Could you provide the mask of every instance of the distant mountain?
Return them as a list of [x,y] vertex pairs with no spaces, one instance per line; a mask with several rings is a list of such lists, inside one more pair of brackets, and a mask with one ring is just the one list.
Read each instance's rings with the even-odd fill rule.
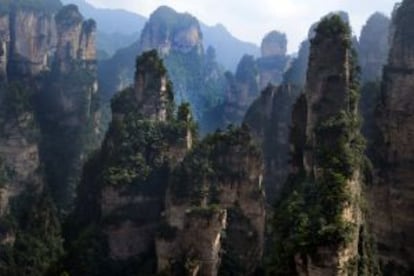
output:
[[82,14],[87,18],[93,18],[97,23],[98,28],[97,41],[97,48],[106,52],[107,54],[112,55],[118,50],[128,46],[135,42],[139,37],[139,35],[147,20],[147,18],[141,15],[131,12],[119,9],[111,9],[97,8],[88,3],[84,0],[62,0],[62,3],[67,4],[71,3],[77,5]]
[[[129,46],[137,40],[147,20],[144,16],[135,13],[122,10],[96,8],[84,0],[61,0],[65,4],[72,3],[77,5],[84,16],[95,19],[98,25],[98,29],[97,46],[99,50],[104,50],[107,54],[112,55],[119,49]],[[213,46],[216,50],[217,60],[228,70],[235,71],[238,63],[244,54],[248,54],[258,57],[260,53],[259,47],[252,43],[242,41],[233,36],[221,23],[214,26],[209,26],[201,22],[200,23],[201,30],[203,34],[204,47],[206,50],[209,46]]]
[[203,34],[204,48],[207,49],[211,44],[216,50],[216,55],[218,62],[222,64],[226,69],[234,72],[236,68],[239,61],[240,61],[244,54],[252,55],[256,57],[260,56],[260,50],[258,46],[252,43],[242,41],[233,36],[222,24],[218,24],[214,26],[208,26],[200,22],[201,30]]

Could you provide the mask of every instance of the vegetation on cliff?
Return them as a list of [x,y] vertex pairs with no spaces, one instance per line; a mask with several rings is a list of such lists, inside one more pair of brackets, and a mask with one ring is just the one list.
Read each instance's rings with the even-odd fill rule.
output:
[[[173,166],[187,150],[189,134],[195,140],[197,129],[192,117],[189,105],[185,103],[176,108],[174,104],[172,86],[168,79],[164,91],[162,85],[167,73],[165,66],[156,51],[148,51],[136,59],[136,86],[128,88],[118,93],[112,100],[113,117],[102,146],[85,165],[81,184],[78,190],[78,203],[68,225],[68,235],[71,241],[68,248],[68,255],[64,258],[61,270],[76,274],[83,273],[90,275],[112,275],[136,272],[151,273],[154,256],[150,251],[120,260],[109,257],[113,254],[105,230],[118,227],[126,222],[136,223],[140,227],[154,228],[153,232],[147,231],[149,236],[143,239],[151,239],[156,233],[160,219],[158,210],[162,209],[169,176]],[[125,199],[125,203],[114,201],[117,207],[110,211],[105,211],[103,198],[108,191],[115,191],[115,198]],[[167,114],[165,120],[153,116],[152,112],[160,111],[147,107],[159,105],[163,100],[166,96],[166,106],[162,105]],[[132,201],[139,197],[149,198],[148,202]],[[83,212],[84,208],[90,210],[89,215]],[[147,78],[145,83],[140,82],[143,76]],[[88,251],[80,255],[87,247]],[[84,262],[85,258],[92,262]],[[72,266],[79,261],[79,265]],[[125,191],[129,192],[126,198]]]
[[[312,130],[313,138],[316,143],[312,148],[314,161],[317,165],[317,170],[312,173],[306,173],[303,166],[297,174],[291,175],[285,187],[284,194],[276,205],[273,227],[275,241],[274,256],[270,270],[277,275],[291,275],[295,273],[294,259],[296,255],[317,258],[317,249],[321,247],[340,248],[350,242],[357,233],[357,225],[344,219],[343,213],[345,208],[352,208],[359,200],[350,189],[349,183],[361,170],[364,158],[365,143],[359,132],[360,122],[356,110],[359,95],[358,72],[355,59],[349,60],[351,68],[350,85],[347,92],[348,105],[322,121],[316,122],[315,129]],[[332,16],[323,19],[316,29],[316,35],[312,42],[314,48],[328,39],[340,39],[346,48],[351,52],[350,27],[342,21],[339,16]],[[294,148],[302,148],[300,144]],[[336,91],[326,91],[331,94]]]
[[[215,266],[219,271],[219,275],[234,275],[232,274],[249,275],[255,272],[259,265],[261,259],[264,221],[264,192],[261,184],[262,168],[262,160],[260,150],[255,143],[246,125],[239,127],[229,126],[227,130],[208,135],[190,151],[172,173],[167,198],[168,205],[166,209],[168,216],[167,221],[180,221],[180,216],[184,221],[183,228],[163,227],[161,239],[166,240],[180,249],[175,252],[170,252],[170,259],[178,261],[178,267],[186,267],[186,263],[191,260],[196,261],[201,271],[209,271],[209,266]],[[211,249],[207,242],[203,247],[196,245],[188,247],[194,240],[194,235],[214,240],[214,244]],[[204,258],[205,254],[212,254],[212,264]],[[214,257],[218,250],[222,250],[221,258],[222,262],[218,261],[218,255]],[[165,256],[162,247],[156,255]],[[203,230],[202,221],[207,221],[208,225]],[[181,214],[177,213],[175,209],[181,209],[185,206]],[[164,262],[166,257],[161,257]],[[171,266],[172,271],[176,270]]]
[[2,227],[9,227],[8,231],[14,235],[14,243],[0,244],[0,275],[26,275],[43,276],[52,268],[63,253],[63,241],[61,235],[61,227],[57,215],[57,211],[53,203],[47,195],[43,195],[38,198],[36,194],[30,190],[13,200],[11,212],[8,216],[1,218],[1,222]]
[[[189,200],[190,198],[194,205],[199,205],[203,199],[208,198],[207,202],[214,204],[219,203],[217,196],[219,192],[219,187],[213,184],[225,181],[234,182],[243,180],[247,175],[247,168],[240,167],[235,165],[236,160],[230,160],[233,158],[250,156],[252,159],[256,158],[261,159],[261,153],[251,136],[247,126],[237,127],[230,126],[226,131],[218,131],[205,137],[185,158],[172,175],[171,186],[173,197],[176,201]],[[227,158],[229,162],[222,162]],[[212,185],[205,185],[210,182]],[[237,161],[243,162],[239,158]]]

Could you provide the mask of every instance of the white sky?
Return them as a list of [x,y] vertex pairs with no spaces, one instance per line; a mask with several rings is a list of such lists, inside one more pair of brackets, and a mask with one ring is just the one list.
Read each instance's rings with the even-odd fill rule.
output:
[[147,17],[160,5],[167,5],[180,12],[189,12],[203,22],[209,25],[221,23],[235,36],[242,40],[252,42],[259,45],[265,34],[272,30],[278,30],[286,33],[288,37],[288,46],[289,52],[296,52],[299,44],[306,37],[309,27],[321,17],[331,11],[343,10],[349,12],[354,32],[359,36],[360,30],[369,16],[377,10],[387,15],[390,14],[397,0],[86,0],[97,7],[120,8],[138,13]]

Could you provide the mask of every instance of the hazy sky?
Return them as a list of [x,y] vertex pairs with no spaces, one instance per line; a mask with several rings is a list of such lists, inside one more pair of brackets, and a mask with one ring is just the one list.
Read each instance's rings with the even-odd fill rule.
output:
[[380,11],[389,16],[394,6],[396,0],[86,0],[97,7],[120,8],[136,12],[148,17],[154,9],[161,5],[167,5],[181,12],[189,12],[208,25],[214,25],[221,22],[235,36],[243,40],[252,42],[260,45],[261,40],[265,34],[272,30],[284,31],[287,35],[289,43],[289,52],[297,52],[298,45],[306,36],[309,26],[325,14],[331,11],[343,10],[349,12],[354,33],[358,35],[367,18],[375,11]]

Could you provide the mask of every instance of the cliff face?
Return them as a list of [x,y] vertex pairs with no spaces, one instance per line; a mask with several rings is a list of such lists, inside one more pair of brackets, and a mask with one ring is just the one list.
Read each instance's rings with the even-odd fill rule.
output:
[[257,61],[258,66],[259,70],[259,86],[261,90],[265,88],[268,84],[276,85],[282,82],[284,73],[287,67],[289,61],[289,57],[287,55],[287,42],[286,35],[281,33],[277,31],[272,31],[263,38],[261,48],[261,57]]
[[[357,97],[353,81],[356,76],[354,70],[356,65],[352,63],[350,33],[345,30],[339,31],[334,29],[340,27],[342,23],[334,22],[340,18],[334,16],[330,20],[322,21],[316,30],[317,34],[312,42],[306,88],[307,116],[306,133],[308,148],[304,153],[304,167],[307,175],[312,175],[316,182],[333,181],[332,177],[335,170],[335,164],[328,157],[329,152],[337,147],[358,146],[351,144],[357,142],[358,137],[353,133],[348,134],[348,145],[340,145],[341,133],[332,133],[336,127],[340,127],[341,122],[335,126],[335,120],[356,120],[356,103]],[[316,252],[322,256],[326,256],[322,262],[318,263],[310,261],[306,266],[296,260],[296,264],[302,274],[309,272],[314,275],[330,274],[335,275],[356,275],[357,271],[346,267],[358,257],[359,228],[361,224],[361,212],[357,202],[350,201],[338,206],[337,218],[347,224],[353,225],[350,239],[345,246],[331,247],[319,247]],[[343,185],[342,189],[352,198],[360,197],[361,185],[360,169],[351,167],[349,172],[345,172],[343,183],[334,183],[338,185]]]
[[73,60],[93,61],[96,59],[95,46],[95,25],[93,21],[84,22],[82,17],[74,5],[69,5],[62,9],[56,14],[49,10],[29,8],[21,8],[17,5],[10,7],[8,13],[3,13],[0,18],[1,42],[1,53],[0,72],[2,79],[7,79],[8,75],[16,78],[21,76],[26,77],[38,76],[41,72],[50,71],[53,63],[58,61],[62,66],[69,66],[68,61]]
[[10,56],[7,61],[11,74],[16,75],[30,76],[39,74],[40,72],[48,69],[48,58],[50,58],[51,52],[56,44],[57,37],[55,23],[53,19],[53,15],[37,11],[12,10],[8,16],[8,26],[2,26],[6,32],[10,34],[9,40],[10,46]]
[[73,199],[73,191],[86,148],[93,147],[94,126],[98,107],[94,104],[97,93],[94,35],[95,27],[93,21],[84,22],[75,5],[61,8],[61,3],[56,0],[43,0],[41,1],[8,1],[0,4],[1,15],[0,26],[1,31],[0,108],[0,267],[0,275],[44,275],[63,254],[63,243],[58,216],[57,204],[61,215],[69,209]]
[[376,123],[376,109],[377,105],[380,100],[381,90],[381,85],[380,81],[382,77],[383,68],[386,63],[388,55],[390,39],[389,35],[390,25],[390,19],[384,15],[375,12],[368,20],[363,28],[359,39],[358,52],[359,61],[361,69],[361,80],[362,84],[361,91],[361,97],[359,109],[363,119],[362,132],[367,140],[367,154],[370,159],[377,159],[379,154],[375,144],[380,136],[378,126]]
[[[58,45],[58,41],[63,33],[58,33],[58,24],[54,14],[61,3],[49,3],[40,2],[36,5],[27,3],[15,2],[8,6],[2,3],[0,7],[3,12],[0,21],[2,51],[1,52],[1,100],[2,110],[0,118],[1,123],[0,154],[4,160],[4,165],[8,175],[6,183],[3,187],[0,213],[4,214],[10,211],[10,200],[30,191],[34,194],[40,195],[43,191],[44,183],[42,175],[40,171],[41,155],[40,145],[42,142],[40,134],[39,109],[43,103],[39,104],[37,100],[45,91],[51,81],[45,75],[52,74],[54,65],[57,59],[57,52],[63,52],[64,45]],[[66,106],[71,105],[71,109],[56,107],[56,102],[53,102],[54,107],[68,113],[77,111],[76,103],[68,104],[69,95],[65,102]],[[81,29],[78,33],[74,33],[67,41],[77,43],[76,36],[81,36]],[[67,57],[62,63],[70,64],[79,57]],[[90,42],[89,48],[94,48],[93,41]],[[76,7],[70,6],[71,9],[77,12]],[[59,14],[64,13],[64,8]],[[84,49],[81,45],[78,49]],[[41,133],[47,136],[49,133]],[[49,102],[54,101],[48,98]]]
[[389,39],[390,19],[381,13],[373,13],[368,20],[362,29],[359,40],[358,55],[362,74],[361,78],[363,82],[380,80],[382,74],[382,69],[387,60],[389,48]]
[[[166,72],[155,51],[143,55],[137,61],[135,88],[124,92],[118,96],[128,97],[134,110],[125,109],[122,105],[126,104],[125,99],[119,98],[113,101],[113,110],[114,114],[111,129],[106,138],[103,147],[104,152],[108,151],[105,184],[101,192],[100,206],[104,223],[104,232],[107,234],[111,258],[122,260],[142,254],[147,254],[154,245],[155,233],[161,219],[160,215],[164,207],[165,190],[167,186],[168,173],[173,162],[174,140],[178,147],[178,138],[185,138],[185,131],[182,136],[174,137],[169,142],[166,131],[171,121],[172,109],[166,105],[173,105],[171,86],[167,86]],[[128,141],[126,137],[117,137],[123,125],[132,136],[134,130],[140,133],[127,148],[117,146]],[[121,163],[128,148],[137,150],[136,156],[137,168],[133,164]],[[152,127],[156,131],[162,140],[156,143],[149,131]],[[186,150],[186,144],[182,144],[181,149],[177,152],[177,156],[182,155],[178,153]],[[116,178],[122,176],[123,171],[128,172],[129,178]],[[131,124],[136,122],[142,127],[135,129]],[[131,118],[133,113],[138,113],[141,118]],[[147,140],[139,141],[140,137]],[[144,152],[147,147],[149,152]],[[134,158],[133,155],[126,158]]]
[[[40,194],[44,185],[40,172],[39,149],[38,145],[39,141],[38,129],[35,122],[33,109],[29,102],[30,93],[27,88],[16,84],[10,85],[2,84],[0,95],[1,110],[0,119],[0,154],[1,158],[3,175],[0,190],[0,217],[2,218],[11,213],[11,201],[17,199],[24,193],[30,191],[35,194]],[[22,99],[18,97],[22,97],[25,102],[21,104]]]
[[207,112],[205,116],[211,122],[206,129],[208,132],[212,132],[218,128],[224,128],[230,124],[240,124],[247,110],[259,94],[259,82],[258,84],[259,74],[257,64],[255,59],[253,56],[245,55],[239,63],[235,74],[228,72],[225,74],[226,78],[226,84],[224,92],[224,98],[223,102]]
[[412,198],[413,164],[414,149],[412,144],[414,111],[412,90],[414,85],[414,78],[413,74],[414,62],[413,31],[411,27],[414,22],[414,17],[412,13],[414,9],[414,1],[404,1],[395,11],[393,19],[393,34],[388,63],[385,67],[382,85],[382,98],[378,110],[381,116],[378,122],[383,140],[380,147],[382,156],[375,161],[380,177],[378,183],[372,187],[370,192],[372,207],[374,211],[372,221],[377,238],[379,253],[384,270],[391,275],[401,275],[405,273],[409,274],[413,272],[414,264],[414,241],[411,234],[414,224],[411,215],[414,207]]
[[[364,226],[363,217],[359,203],[363,182],[361,170],[364,149],[358,127],[357,105],[358,95],[358,83],[356,77],[356,63],[351,54],[352,43],[349,27],[337,14],[323,18],[316,28],[311,44],[305,97],[300,97],[293,113],[293,124],[291,140],[294,151],[292,157],[292,174],[284,190],[285,196],[279,200],[275,212],[274,224],[276,241],[275,246],[275,272],[302,275],[357,275],[361,269],[372,271],[369,263],[357,263],[358,257],[367,253],[361,251],[365,239],[361,233]],[[288,234],[294,229],[295,235]],[[306,125],[302,122],[305,117]]]
[[261,145],[265,163],[264,186],[266,189],[266,197],[269,203],[273,203],[279,196],[283,186],[286,181],[289,170],[289,140],[291,124],[291,116],[294,103],[302,90],[295,85],[287,84],[277,87],[269,86],[263,91],[261,95],[249,108],[244,119],[244,123],[248,125],[254,135],[255,140]]
[[[158,61],[143,57],[137,61],[137,67],[135,77],[134,94],[137,102],[140,103],[140,107],[142,115],[149,119],[157,121],[166,121],[169,110],[167,105],[171,105],[172,93],[171,88],[171,84],[167,78],[165,69],[162,69],[161,64],[159,70],[155,70],[158,68],[150,68],[154,66],[153,63]],[[149,68],[153,69],[149,70]]]
[[45,171],[52,194],[61,210],[68,209],[72,206],[75,193],[75,187],[80,175],[80,171],[85,154],[97,145],[96,138],[99,134],[98,127],[99,122],[98,99],[98,93],[95,42],[96,25],[93,20],[85,21],[75,5],[68,5],[60,9],[53,17],[53,23],[48,32],[56,35],[56,39],[47,41],[53,50],[47,53],[49,67],[43,71],[39,78],[38,90],[34,95],[35,108],[39,126],[42,133],[41,150],[41,158],[45,165]]
[[[188,105],[182,105],[175,114],[171,82],[167,77],[167,72],[156,50],[145,53],[137,59],[135,85],[119,93],[112,101],[113,118],[101,149],[85,168],[75,215],[81,227],[81,231],[88,229],[88,225],[99,225],[98,232],[102,237],[101,244],[107,244],[107,250],[95,252],[98,256],[105,256],[109,261],[100,268],[102,272],[109,266],[116,274],[125,269],[147,266],[151,272],[154,258],[155,236],[161,221],[161,215],[164,209],[164,202],[170,171],[183,157],[192,144],[193,126],[191,115]],[[85,207],[95,211],[88,214],[82,212]]]
[[194,51],[199,54],[203,54],[202,36],[199,24],[197,19],[188,14],[181,14],[180,16],[172,9],[166,6],[161,6],[151,16],[148,22],[143,29],[140,41],[140,50],[145,51],[153,49],[157,49],[162,56],[168,55],[170,53],[176,51],[184,53],[189,53],[190,51]]
[[[195,275],[216,275],[219,270],[230,271],[240,270],[241,275],[249,275],[258,268],[262,255],[264,224],[264,196],[262,186],[262,161],[259,153],[246,129],[236,129],[210,136],[191,149],[195,133],[189,104],[182,104],[175,113],[172,86],[167,77],[167,72],[155,49],[139,57],[136,64],[135,85],[117,94],[112,103],[113,118],[101,149],[87,164],[79,191],[79,200],[74,215],[74,223],[79,231],[73,244],[81,244],[88,230],[92,228],[100,243],[106,245],[105,249],[93,249],[91,254],[98,260],[106,260],[96,269],[91,263],[81,267],[69,268],[75,275],[80,268],[95,274],[110,270],[113,275],[125,271],[138,271],[147,275],[156,273],[156,259],[159,271],[181,274],[186,271]],[[83,255],[77,255],[77,250],[72,261],[81,260]],[[84,208],[91,210],[88,215],[83,212]],[[93,243],[95,239],[89,236],[88,241]]]
[[165,224],[160,230],[157,240],[158,271],[173,274],[190,267],[190,271],[196,275],[217,275],[218,271],[225,274],[229,272],[241,275],[251,275],[258,268],[263,251],[263,240],[265,216],[263,187],[262,186],[262,161],[259,153],[246,129],[231,129],[226,132],[210,135],[189,154],[173,173],[172,180],[166,197]]
[[55,17],[56,23],[56,27],[58,34],[56,54],[56,63],[58,64],[60,72],[69,72],[72,68],[71,61],[76,61],[88,65],[88,63],[94,65],[96,64],[96,23],[92,20],[85,21],[75,5],[68,5],[61,9]]

